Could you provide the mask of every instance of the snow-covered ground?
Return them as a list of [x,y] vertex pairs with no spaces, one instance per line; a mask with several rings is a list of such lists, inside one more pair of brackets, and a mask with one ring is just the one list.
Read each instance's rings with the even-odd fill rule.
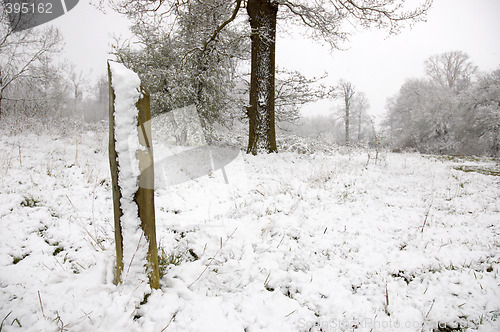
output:
[[74,129],[65,133],[24,131],[13,135],[5,128],[0,130],[0,331],[359,331],[450,331],[468,328],[489,331],[500,331],[500,177],[457,170],[455,161],[409,154],[384,153],[375,165],[364,150],[334,150],[329,153],[302,154],[289,152],[255,157],[242,154],[225,167],[229,184],[225,182],[221,171],[156,191],[157,238],[164,268],[161,290],[154,291],[143,305],[128,287],[113,285],[114,261],[114,233],[106,129]]

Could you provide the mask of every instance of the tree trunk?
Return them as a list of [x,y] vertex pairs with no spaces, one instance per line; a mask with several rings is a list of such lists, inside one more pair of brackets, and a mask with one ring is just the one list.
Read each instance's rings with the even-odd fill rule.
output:
[[[2,87],[1,86],[2,80],[0,76],[0,88],[1,88],[0,91],[0,119],[2,116],[2,104],[3,96],[3,92],[5,88],[6,87]],[[0,73],[1,75],[1,71]]]
[[350,126],[350,103],[349,99],[346,98],[345,101],[345,145],[348,146],[350,145],[350,134],[349,130]]
[[2,115],[2,110],[1,106],[3,97],[3,92],[5,88],[3,85],[3,82],[1,68],[0,71],[0,119]]
[[362,112],[360,108],[358,115],[358,133],[357,138],[358,144],[361,140],[361,126],[362,116]]
[[355,89],[353,85],[349,82],[345,82],[341,84],[341,87],[344,98],[345,106],[345,145],[348,146],[350,145],[350,108],[352,100],[353,97],[355,93]]
[[278,8],[278,4],[270,0],[249,0],[247,6],[247,10],[250,20],[251,30],[251,71],[250,94],[250,104],[247,110],[249,118],[249,142],[247,153],[255,154],[277,152],[275,132],[275,112],[274,108],[275,88],[275,56],[276,24]]

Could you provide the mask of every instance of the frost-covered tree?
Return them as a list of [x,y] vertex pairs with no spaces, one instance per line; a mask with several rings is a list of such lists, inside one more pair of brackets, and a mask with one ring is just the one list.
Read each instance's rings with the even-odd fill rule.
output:
[[386,122],[396,147],[404,149],[410,148],[414,148],[424,152],[430,152],[437,148],[438,141],[442,140],[443,136],[449,133],[446,114],[450,112],[450,107],[446,107],[446,102],[450,100],[449,96],[442,94],[439,88],[435,84],[428,80],[422,79],[412,79],[406,81],[400,89],[399,93],[393,98],[389,100],[387,105],[388,111]]
[[464,107],[460,117],[461,121],[461,125],[457,129],[457,136],[461,138],[461,152],[465,154],[484,154],[497,157],[500,157],[500,69],[488,73],[480,75],[478,79],[467,92],[463,96]]
[[385,123],[393,140],[394,147],[400,149],[410,148],[427,153],[452,154],[474,154],[495,156],[499,154],[500,128],[500,71],[480,75],[475,79],[476,68],[469,59],[468,55],[462,52],[448,52],[441,55],[430,57],[425,63],[427,77],[419,79],[408,80],[401,88],[398,94],[387,103],[388,113]]
[[358,144],[368,141],[372,138],[373,134],[373,122],[370,116],[367,112],[370,106],[366,94],[363,92],[358,92],[354,97],[352,103],[351,113],[352,115],[351,119],[352,127],[356,129],[356,140]]
[[[231,3],[223,0],[198,0],[186,2],[178,6],[173,2],[166,8],[159,8],[155,11],[147,11],[145,7],[138,11],[130,7],[133,2],[119,4],[118,8],[121,12],[128,13],[134,24],[132,30],[138,43],[133,44],[116,41],[115,46],[115,53],[120,61],[140,74],[143,83],[150,89],[152,112],[156,114],[166,112],[192,104],[196,104],[198,112],[208,135],[212,124],[225,121],[225,115],[236,103],[233,96],[238,60],[248,58],[245,54],[245,39],[236,27],[226,28],[217,35],[217,40],[207,43],[213,34],[226,18],[225,14],[230,10]],[[142,4],[137,2],[137,6]]]
[[[345,23],[349,22],[365,28],[386,28],[391,33],[398,32],[405,22],[415,22],[421,20],[430,7],[432,0],[423,0],[419,6],[411,9],[401,0],[304,0],[300,1],[284,0],[234,0],[223,2],[231,7],[225,19],[213,29],[206,39],[195,48],[205,51],[218,41],[220,36],[230,23],[237,22],[241,10],[245,9],[251,29],[251,74],[249,103],[247,110],[249,121],[249,141],[247,152],[254,154],[277,151],[275,133],[275,60],[276,28],[278,18],[306,27],[311,37],[328,42],[334,48],[338,47],[350,36]],[[153,11],[166,14],[170,13],[189,12],[190,4],[203,1],[157,0],[117,0],[121,11],[133,17],[141,17],[146,13]],[[204,17],[210,12],[206,10],[198,13]]]
[[306,77],[298,71],[294,70],[287,70],[279,68],[276,71],[275,103],[276,119],[278,123],[288,122],[286,123],[296,123],[300,118],[300,107],[313,102],[333,96],[334,91],[333,87],[326,86],[320,82],[326,78],[326,74],[320,77],[314,77],[310,78]]
[[3,106],[4,114],[14,120],[20,120],[24,117],[26,118],[39,120],[43,123],[50,120],[59,119],[67,116],[69,112],[73,112],[73,109],[69,107],[68,103],[71,97],[71,92],[68,80],[61,68],[60,64],[55,62],[53,56],[43,56],[31,67],[28,73],[12,81],[4,91],[6,98]]
[[332,129],[336,132],[337,140],[345,145],[360,144],[364,141],[365,143],[369,141],[373,135],[373,128],[371,119],[367,112],[369,107],[369,103],[365,93],[357,90],[355,86],[350,82],[344,80],[340,80],[333,94],[334,97],[339,100],[339,104],[335,117],[335,123]]
[[429,80],[412,79],[408,81],[403,85],[398,94],[388,105],[389,110],[387,124],[398,148],[412,148],[427,153],[452,153],[457,148],[454,127],[458,118],[461,100],[448,89],[439,86]]
[[473,74],[476,72],[477,68],[470,60],[469,55],[461,51],[452,51],[429,57],[425,62],[425,72],[432,81],[441,87],[451,90],[453,93],[458,94],[469,87]]

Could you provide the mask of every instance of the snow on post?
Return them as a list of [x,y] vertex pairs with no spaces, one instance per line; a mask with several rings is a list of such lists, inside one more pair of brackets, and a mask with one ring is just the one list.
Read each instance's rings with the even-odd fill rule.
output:
[[117,259],[116,282],[126,284],[145,284],[148,280],[151,288],[159,289],[159,275],[155,225],[154,202],[154,184],[153,157],[150,122],[149,94],[142,85],[138,75],[121,64],[108,61],[110,125],[109,150],[110,165],[113,187],[114,218]]

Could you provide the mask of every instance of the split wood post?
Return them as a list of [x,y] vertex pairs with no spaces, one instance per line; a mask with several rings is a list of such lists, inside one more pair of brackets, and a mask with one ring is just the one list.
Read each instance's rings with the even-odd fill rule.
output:
[[[151,127],[150,98],[148,91],[141,85],[141,97],[136,105],[138,112],[138,124],[137,122],[139,144],[144,148],[138,150],[137,155],[140,173],[138,181],[138,189],[135,195],[135,201],[138,207],[138,214],[141,221],[141,227],[146,237],[148,244],[147,262],[149,283],[152,289],[160,289],[155,223],[154,194],[154,168],[152,142]],[[116,266],[116,283],[122,282],[122,274],[124,266],[123,259],[123,237],[120,219],[122,215],[120,200],[122,196],[118,182],[118,178],[119,166],[115,147],[114,106],[115,94],[112,85],[112,80],[110,67],[108,62],[109,102],[109,157],[111,173],[114,211],[114,221],[117,265]]]

